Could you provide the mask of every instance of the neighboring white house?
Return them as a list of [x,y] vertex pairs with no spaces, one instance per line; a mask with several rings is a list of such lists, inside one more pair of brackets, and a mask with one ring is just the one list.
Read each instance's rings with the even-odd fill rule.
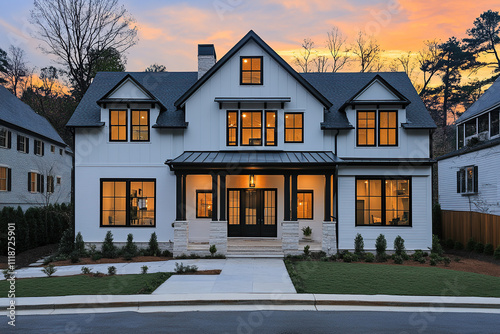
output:
[[[471,237],[484,243],[500,244],[500,179],[497,174],[500,163],[500,133],[499,129],[500,97],[500,79],[497,79],[489,89],[469,108],[465,111],[457,121],[457,132],[456,150],[438,158],[439,192],[439,201],[444,214],[445,224],[455,224],[455,226],[448,226],[448,231],[445,231],[446,237],[454,238],[466,241]],[[483,215],[470,215],[469,213],[480,213]],[[460,224],[468,224],[465,228]],[[469,225],[471,220],[473,225]],[[489,218],[490,222],[486,222]]]
[[282,254],[298,253],[302,227],[311,226],[313,242],[326,252],[332,253],[339,249],[353,249],[356,233],[362,233],[366,249],[374,250],[375,238],[382,232],[390,245],[398,234],[405,239],[407,249],[425,249],[431,245],[431,186],[430,131],[436,126],[405,73],[297,73],[254,32],[250,32],[217,62],[213,45],[201,44],[198,49],[199,72],[129,73],[98,73],[68,124],[75,130],[76,190],[76,231],[81,231],[86,242],[101,243],[107,231],[112,230],[116,242],[124,242],[130,232],[136,241],[144,244],[155,231],[163,248],[173,248],[174,254],[208,252],[208,246],[215,243],[220,253],[232,253],[231,242],[238,239],[265,253],[268,246],[278,244]]
[[48,120],[39,115],[5,88],[0,85],[0,209],[6,206],[20,207],[24,210],[32,206],[38,206],[57,203],[71,203],[71,187],[72,153]]

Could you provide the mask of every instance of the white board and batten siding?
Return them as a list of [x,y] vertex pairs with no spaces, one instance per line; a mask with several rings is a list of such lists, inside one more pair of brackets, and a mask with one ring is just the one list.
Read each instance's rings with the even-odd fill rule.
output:
[[[439,185],[439,201],[442,210],[457,211],[470,211],[468,210],[496,215],[500,215],[500,179],[499,175],[500,159],[500,145],[495,146],[449,158],[438,161]],[[457,192],[457,172],[460,168],[474,165],[478,167],[478,191],[477,195],[465,196]]]

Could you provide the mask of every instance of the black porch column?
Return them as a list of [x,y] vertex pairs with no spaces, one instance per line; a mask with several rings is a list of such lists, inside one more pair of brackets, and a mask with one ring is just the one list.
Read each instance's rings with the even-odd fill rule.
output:
[[284,178],[284,221],[290,221],[290,175],[285,173]]
[[298,178],[297,174],[292,174],[291,177],[291,221],[297,221],[297,178]]
[[219,190],[220,200],[220,221],[225,221],[226,219],[226,176],[225,172],[220,174],[219,186],[220,192]]
[[218,191],[218,174],[214,173],[211,174],[212,178],[212,221],[218,221],[218,195],[217,197]]
[[176,220],[179,221],[185,221],[186,219],[186,176],[183,174],[176,174]]
[[328,173],[326,174],[325,175],[325,183],[324,204],[324,221],[331,221],[331,190],[332,192],[331,182],[332,174]]

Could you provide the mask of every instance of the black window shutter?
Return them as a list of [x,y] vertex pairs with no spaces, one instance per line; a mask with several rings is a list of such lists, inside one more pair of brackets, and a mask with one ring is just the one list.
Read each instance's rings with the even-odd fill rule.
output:
[[17,135],[17,149],[19,152],[20,148],[20,135]]
[[478,192],[478,166],[474,166],[474,192]]
[[459,171],[461,170],[457,171],[457,193],[460,193],[461,191],[461,171]]
[[29,172],[28,173],[28,191],[31,192],[31,174],[33,173]]
[[461,169],[460,171],[461,175],[461,192],[465,192],[467,191],[466,188],[466,171],[465,169]]
[[43,157],[44,153],[44,142],[42,142],[41,145],[41,154]]
[[37,154],[38,140],[35,139],[34,141],[33,148],[33,153],[36,155]]
[[41,192],[41,179],[40,181],[41,177],[40,177],[41,175],[40,174],[36,174],[37,183],[36,186],[36,190],[37,192]]
[[43,175],[39,174],[40,176],[40,193],[44,193],[44,179]]
[[29,138],[27,137],[25,137],[25,141],[26,153],[29,153]]
[[8,149],[12,148],[11,147],[11,142],[12,138],[11,133],[12,132],[8,131],[7,146]]
[[7,191],[11,191],[11,172],[12,172],[10,168],[8,168],[7,171]]

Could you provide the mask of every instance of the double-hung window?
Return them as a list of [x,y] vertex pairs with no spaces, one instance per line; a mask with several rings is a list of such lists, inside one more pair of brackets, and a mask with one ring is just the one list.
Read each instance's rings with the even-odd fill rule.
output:
[[0,191],[11,191],[11,169],[7,167],[0,167]]
[[467,166],[460,168],[457,172],[457,193],[468,194],[474,194],[478,192],[478,166]]
[[262,111],[241,111],[241,146],[262,146]]
[[196,218],[211,218],[212,216],[212,191],[210,190],[197,190],[196,193]]
[[500,110],[498,109],[496,109],[490,112],[490,138],[499,134],[499,114]]
[[29,172],[28,175],[28,191],[31,193],[43,193],[44,191],[44,177],[42,174],[34,172]]
[[285,143],[302,143],[304,139],[303,134],[304,136],[304,117],[303,113],[285,113]]
[[357,146],[378,146],[391,146],[398,146],[398,114],[396,110],[379,110],[378,113],[374,110],[357,110]]
[[36,155],[43,156],[44,154],[44,143],[42,141],[34,139],[34,154]]
[[227,146],[237,146],[238,144],[238,111],[228,111],[227,114]]
[[276,146],[277,144],[277,112],[275,111],[265,111],[265,145],[268,146]]
[[17,150],[24,153],[29,153],[29,138],[21,135],[17,135]]
[[300,219],[313,219],[313,191],[311,190],[298,190],[297,193],[297,218]]
[[240,85],[263,85],[263,68],[262,66],[263,62],[263,57],[259,56],[254,57],[241,57],[241,62]]
[[0,147],[3,148],[11,148],[11,132],[4,128],[3,128],[1,129],[0,130]]
[[110,136],[109,141],[127,141],[127,110],[110,110],[110,119],[109,126]]
[[376,146],[376,111],[357,111],[357,146]]
[[150,132],[149,121],[150,117],[149,116],[149,110],[131,110],[131,141],[149,141]]

